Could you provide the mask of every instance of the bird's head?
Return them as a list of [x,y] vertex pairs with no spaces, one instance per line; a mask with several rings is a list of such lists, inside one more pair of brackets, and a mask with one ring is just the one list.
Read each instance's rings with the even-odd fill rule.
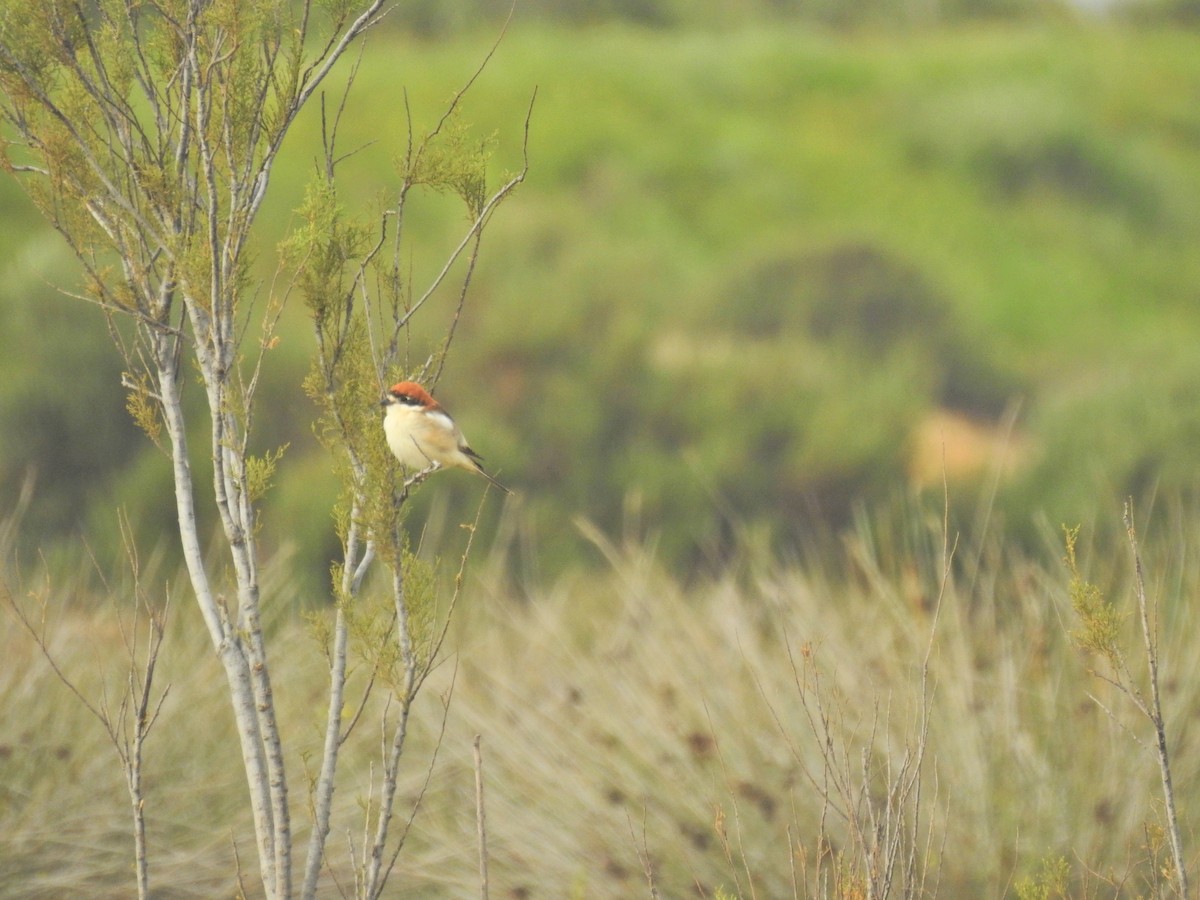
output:
[[417,383],[409,381],[405,381],[396,384],[387,392],[381,402],[382,406],[400,405],[423,409],[437,409],[439,405],[427,391]]

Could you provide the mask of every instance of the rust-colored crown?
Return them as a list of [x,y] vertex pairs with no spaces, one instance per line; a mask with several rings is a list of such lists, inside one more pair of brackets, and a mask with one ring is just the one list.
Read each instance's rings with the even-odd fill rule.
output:
[[405,381],[396,384],[390,389],[389,393],[394,396],[406,396],[417,400],[428,408],[438,408],[440,404],[420,385],[411,381]]

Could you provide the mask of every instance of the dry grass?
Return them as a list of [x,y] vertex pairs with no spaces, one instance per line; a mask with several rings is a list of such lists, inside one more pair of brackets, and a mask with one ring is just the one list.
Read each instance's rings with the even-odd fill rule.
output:
[[[401,794],[411,803],[422,787],[451,686],[449,716],[430,786],[391,883],[406,896],[478,896],[473,736],[484,735],[491,897],[743,896],[858,896],[865,883],[861,844],[849,822],[881,804],[888,783],[920,736],[921,673],[942,581],[943,550],[937,524],[914,523],[902,540],[861,530],[825,563],[743,563],[722,576],[686,584],[661,570],[644,548],[607,546],[610,569],[547,586],[526,602],[477,584],[457,628],[457,648],[418,703]],[[1065,572],[995,551],[960,548],[944,593],[930,658],[930,719],[919,801],[900,814],[912,828],[927,895],[1001,896],[1029,886],[1049,859],[1066,858],[1074,895],[1131,896],[1154,884],[1161,803],[1154,760],[1087,697],[1106,695],[1071,642]],[[128,804],[114,756],[99,727],[61,685],[10,616],[0,678],[0,897],[127,896],[132,878]],[[252,840],[235,734],[217,666],[191,605],[181,599],[169,624],[161,678],[172,685],[162,719],[146,750],[150,876],[161,897],[232,895],[236,891],[235,846],[249,872]],[[1190,723],[1200,709],[1200,654],[1195,653],[1197,569],[1182,544],[1155,555],[1152,537],[1144,541],[1152,589],[1162,595],[1164,703],[1186,831],[1193,834],[1200,773]],[[281,613],[270,643],[295,799],[303,795],[304,757],[319,748],[325,668],[304,622]],[[86,694],[120,676],[120,643],[111,606],[86,596],[84,577],[51,591],[47,608],[54,651]],[[344,756],[323,896],[353,884],[347,860],[378,739],[368,728]],[[1128,596],[1129,574],[1117,547],[1092,555],[1091,578],[1117,600]],[[863,789],[855,803],[825,802],[837,767]],[[828,713],[829,742],[818,741],[811,714],[817,703]],[[283,603],[289,592],[278,565],[271,595]]]

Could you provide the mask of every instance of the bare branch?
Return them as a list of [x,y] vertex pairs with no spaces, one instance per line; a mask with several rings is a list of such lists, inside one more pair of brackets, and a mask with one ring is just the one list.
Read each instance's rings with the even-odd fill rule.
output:
[[1155,731],[1157,753],[1167,818],[1167,826],[1175,866],[1176,886],[1181,897],[1189,896],[1189,882],[1183,847],[1181,828],[1176,808],[1175,796],[1159,688],[1157,635],[1156,628],[1157,615],[1151,616],[1136,532],[1133,521],[1132,500],[1125,503],[1124,518],[1128,540],[1134,563],[1136,596],[1150,685],[1150,719]]
[[[525,161],[522,169],[495,191],[483,206],[465,235],[448,257],[442,268],[422,295],[405,313],[394,326],[395,334],[403,329],[417,312],[428,300],[441,284],[464,251],[482,230],[497,206],[501,202],[524,181],[528,173],[528,158],[526,153]],[[533,104],[536,99],[535,91],[528,110],[525,124],[526,146],[527,147],[529,126],[532,114]]]

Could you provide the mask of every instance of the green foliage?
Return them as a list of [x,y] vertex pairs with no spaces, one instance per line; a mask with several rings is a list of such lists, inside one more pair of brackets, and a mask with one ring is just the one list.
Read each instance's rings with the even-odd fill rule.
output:
[[428,187],[435,191],[453,194],[462,200],[469,218],[473,220],[479,216],[486,201],[487,191],[487,167],[495,145],[495,134],[480,139],[471,125],[463,120],[460,108],[452,110],[435,135],[422,141],[416,149],[394,161],[403,185]]
[[973,338],[941,288],[935,284],[904,253],[878,239],[859,238],[836,241],[829,246],[808,247],[789,242],[782,248],[751,260],[743,270],[736,271],[717,300],[716,321],[747,340],[802,336],[816,344],[816,352],[829,354],[830,348],[845,357],[837,362],[864,372],[879,367],[901,372],[916,362],[922,372],[908,384],[913,390],[930,392],[929,401],[981,417],[997,417],[1021,387],[1018,375]]
[[[1063,15],[1064,5],[1056,0],[950,0],[934,5],[914,0],[858,0],[852,4],[833,0],[810,0],[804,3],[785,3],[778,0],[674,0],[526,0],[517,10],[521,21],[553,22],[579,28],[620,21],[634,26],[661,30],[682,28],[731,29],[751,20],[849,29],[867,26],[907,26],[941,20],[950,21],[984,18],[1021,18],[1037,20]],[[402,26],[422,36],[440,36],[477,29],[482,21],[499,26],[510,12],[511,4],[505,0],[464,0],[451,4],[430,0],[416,0],[406,6]],[[1192,0],[1173,0],[1161,6],[1186,8]]]
[[163,451],[161,410],[153,400],[149,378],[143,373],[138,375],[127,375],[133,383],[128,388],[126,408],[134,422],[159,449]]
[[[338,261],[361,247],[360,222],[374,218],[384,171],[469,182],[464,166],[432,158],[442,145],[494,170],[516,166],[513,135],[532,84],[542,85],[531,129],[532,177],[484,248],[451,365],[438,390],[475,445],[522,493],[543,566],[580,558],[579,541],[561,524],[580,514],[615,532],[640,502],[644,527],[661,530],[663,551],[686,566],[751,521],[785,539],[907,492],[914,433],[933,411],[948,407],[990,428],[1006,410],[1020,408],[1011,474],[998,482],[994,508],[1034,545],[1034,517],[1086,522],[1127,495],[1200,495],[1190,452],[1197,440],[1195,284],[1200,283],[1197,89],[1200,73],[1192,35],[1176,30],[1050,23],[829,36],[796,26],[745,22],[717,33],[600,27],[576,33],[529,25],[523,11],[456,118],[500,139],[493,150],[448,129],[412,167],[403,88],[416,121],[430,121],[488,44],[473,37],[433,44],[385,31],[369,46],[356,82],[372,113],[357,126],[352,105],[338,135],[342,145],[357,150],[339,173],[343,237],[323,249],[330,282],[356,274]],[[307,490],[324,470],[308,416],[288,400],[306,372],[313,325],[299,303],[281,321],[280,365],[263,384],[275,401],[260,412],[272,446],[293,444],[273,495],[315,531],[331,488]],[[463,207],[454,186],[407,211],[401,272],[423,287],[445,244],[461,239]],[[321,125],[316,116],[296,123],[298,152],[283,156],[273,178],[282,201],[263,207],[267,227],[281,235],[310,176]],[[431,305],[395,375],[419,368],[450,321],[449,304]],[[361,414],[364,448],[377,421],[378,379],[350,372],[345,414]],[[36,426],[41,402],[8,372],[14,390],[4,403],[33,428],[36,447],[56,443]],[[451,522],[469,515],[472,482],[451,474],[436,480]],[[969,517],[997,469],[988,457],[953,495]],[[17,252],[30,212],[16,199],[0,252]],[[332,201],[317,188],[298,224],[329,222]],[[82,405],[113,407],[100,378],[76,384]],[[112,462],[88,481],[105,502],[117,472]],[[391,263],[380,259],[370,273],[390,304]],[[43,323],[28,316],[10,341],[27,348]],[[170,496],[134,498],[150,517]],[[28,279],[0,287],[21,305]],[[418,528],[430,501],[417,497],[413,512]]]
[[308,185],[303,203],[297,211],[298,224],[279,247],[281,267],[296,273],[297,283],[320,340],[339,341],[339,329],[349,328],[354,306],[354,297],[348,282],[366,251],[370,235],[368,225],[347,221],[332,182],[321,180]]
[[[197,8],[194,41],[179,40],[179,24],[189,13],[184,3],[151,9],[124,2],[102,2],[88,9],[59,3],[41,4],[35,14],[9,2],[0,11],[0,120],[22,138],[19,159],[6,159],[6,168],[23,176],[30,198],[67,241],[83,265],[86,295],[110,311],[133,312],[138,323],[168,329],[177,292],[208,314],[239,310],[249,275],[246,239],[282,137],[294,117],[300,81],[313,76],[302,54],[303,10],[285,0],[247,5],[223,0]],[[203,73],[205,100],[194,81]],[[131,361],[137,352],[123,347]]]
[[1063,529],[1066,552],[1065,561],[1071,577],[1069,591],[1072,607],[1082,622],[1082,628],[1071,634],[1080,647],[1106,659],[1114,669],[1120,669],[1124,663],[1120,639],[1125,616],[1117,612],[1113,605],[1106,601],[1098,587],[1084,579],[1080,572],[1076,557],[1076,544],[1079,532],[1077,527]]
[[408,621],[407,625],[414,649],[417,671],[423,671],[432,663],[437,644],[438,631],[437,626],[439,571],[440,562],[438,558],[422,559],[406,547],[402,557],[401,567]]
[[1193,29],[1200,25],[1200,3],[1195,0],[1139,0],[1118,6],[1117,10],[1123,18],[1134,22],[1156,26],[1175,25]]
[[398,543],[385,537],[399,534],[401,506],[394,487],[396,466],[384,443],[377,403],[379,390],[366,316],[356,300],[370,233],[365,226],[346,221],[332,184],[326,180],[310,186],[299,214],[300,223],[280,247],[283,266],[292,269],[311,319],[318,347],[303,388],[319,409],[313,431],[331,455],[342,491],[334,514],[338,537],[345,548],[353,523],[362,526],[367,534],[380,536],[377,547],[385,561],[394,569],[400,565]]
[[1019,900],[1065,900],[1070,897],[1069,888],[1070,865],[1064,856],[1043,859],[1040,870],[1036,876],[1020,879],[1015,886],[1016,894]]
[[[425,341],[413,338],[414,320],[434,290],[415,296],[411,274],[403,270],[402,248],[413,188],[457,197],[471,222],[469,240],[475,249],[465,253],[468,276],[461,282],[455,310],[444,332],[430,339],[420,379],[433,387],[454,336],[482,231],[482,221],[488,201],[487,166],[491,141],[478,141],[460,115],[459,94],[433,128],[415,142],[410,131],[405,153],[393,160],[401,182],[392,202],[380,218],[379,231],[348,218],[330,177],[337,163],[333,146],[327,142],[325,178],[308,187],[297,226],[279,247],[284,268],[291,270],[312,322],[318,350],[303,386],[320,410],[315,430],[319,439],[332,454],[342,490],[334,521],[344,553],[366,540],[395,575],[405,619],[397,626],[417,650],[418,668],[429,662],[419,658],[432,618],[421,604],[426,577],[408,550],[402,527],[412,482],[399,483],[400,468],[385,444],[377,400],[383,386],[408,369],[413,348],[424,349]],[[450,245],[445,252],[455,254],[434,281],[439,284],[459,254]]]
[[246,461],[248,491],[252,503],[257,504],[272,485],[278,464],[289,445],[285,444],[272,451],[268,451],[261,456],[247,456]]
[[403,663],[395,636],[396,622],[395,610],[388,591],[372,591],[350,603],[342,602],[355,658],[362,660],[367,670],[398,695],[403,695]]
[[1118,359],[1089,365],[1074,375],[1042,389],[1040,402],[1027,421],[1041,440],[1039,459],[1015,480],[1008,497],[1016,509],[1043,508],[1068,521],[1090,519],[1098,509],[1117,510],[1125,497],[1145,498],[1158,494],[1191,497],[1200,495],[1200,481],[1195,468],[1179,450],[1200,442],[1200,400],[1191,388],[1200,374],[1186,320],[1166,318],[1161,332],[1131,341]]
[[[406,618],[404,622],[398,621],[398,607],[389,584],[379,589],[368,589],[356,598],[340,598],[338,602],[345,615],[352,643],[352,652],[371,676],[387,686],[396,696],[406,700],[405,660],[401,650],[402,641],[397,639],[397,628],[407,628],[406,641],[411,640],[417,672],[425,670],[435,649],[437,614],[436,562],[423,562],[405,548],[400,562],[403,587],[403,602]],[[321,625],[313,632],[318,641],[327,635],[327,625]],[[336,567],[332,573],[335,585],[341,583],[341,573]],[[323,614],[314,614],[313,619],[321,619]]]

